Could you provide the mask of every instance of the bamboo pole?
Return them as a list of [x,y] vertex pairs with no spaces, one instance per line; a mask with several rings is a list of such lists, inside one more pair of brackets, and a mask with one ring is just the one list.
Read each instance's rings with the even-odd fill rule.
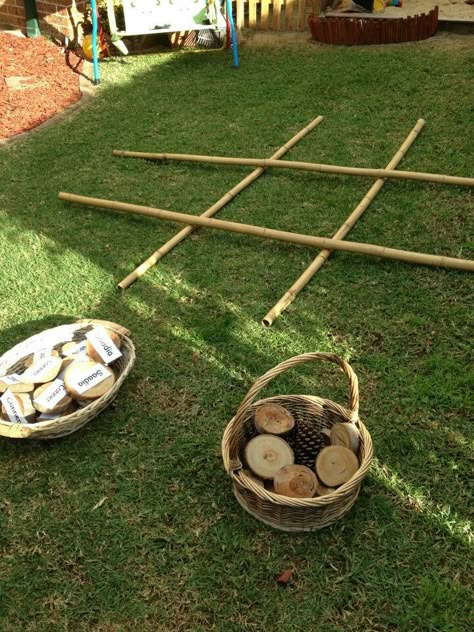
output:
[[[316,273],[324,264],[331,254],[331,250],[325,248],[317,256],[304,272],[266,315],[262,321],[263,325],[269,327],[273,324],[274,320],[288,307]],[[334,235],[333,239],[343,239],[368,207],[381,189],[386,181],[384,178],[378,178],[366,195],[343,224]],[[424,119],[419,119],[415,126],[386,167],[389,170],[395,169],[416,139],[425,124]]]
[[[138,267],[118,284],[118,288],[126,289],[164,256],[196,229],[196,226],[187,226],[157,250]],[[214,215],[235,198],[238,194],[261,176],[266,170],[260,167],[256,169],[241,181],[204,212],[201,217],[210,217]],[[322,122],[324,116],[318,116],[274,153],[271,158],[277,160],[298,143],[304,137],[318,125]]]
[[73,194],[60,191],[58,198],[65,201],[91,206],[153,217],[174,222],[206,227],[264,238],[293,243],[318,248],[324,248],[368,255],[422,265],[445,267],[455,269],[474,272],[474,261],[442,256],[406,251],[368,244],[338,240],[283,231],[245,224],[168,211],[156,208]]
[[167,160],[242,166],[252,166],[266,168],[278,168],[293,169],[312,172],[380,178],[384,178],[400,180],[411,180],[462,186],[474,186],[474,178],[420,172],[340,166],[336,165],[295,161],[228,157],[170,153],[154,153],[114,150],[113,154],[119,156],[141,158],[151,160]]

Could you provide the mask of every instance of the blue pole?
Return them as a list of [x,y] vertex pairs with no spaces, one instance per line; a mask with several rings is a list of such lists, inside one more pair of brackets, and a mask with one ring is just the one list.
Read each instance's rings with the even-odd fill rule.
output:
[[92,51],[93,61],[94,81],[94,85],[99,85],[100,83],[99,66],[98,62],[97,41],[98,28],[97,13],[96,0],[90,0],[92,19]]
[[234,68],[238,69],[240,64],[239,63],[238,49],[236,33],[233,18],[232,11],[231,0],[226,0],[226,10],[229,21],[231,32],[232,46],[233,60],[233,64]]

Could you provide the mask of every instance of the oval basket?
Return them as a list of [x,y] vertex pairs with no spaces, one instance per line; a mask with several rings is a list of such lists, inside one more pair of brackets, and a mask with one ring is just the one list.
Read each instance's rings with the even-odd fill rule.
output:
[[47,345],[59,350],[64,343],[71,341],[76,342],[84,338],[85,334],[92,329],[94,325],[102,325],[116,332],[122,336],[121,357],[114,362],[113,370],[117,377],[116,382],[105,394],[85,407],[54,420],[47,420],[31,424],[14,424],[0,419],[0,436],[11,438],[47,440],[66,436],[76,431],[88,423],[110,404],[116,396],[122,384],[129,373],[135,361],[135,348],[129,337],[130,331],[115,323],[99,320],[84,320],[74,324],[62,325],[42,332],[23,341],[4,354],[0,359],[0,375],[10,374],[20,370],[24,367],[24,362],[36,349]]
[[[244,398],[235,416],[228,425],[222,438],[222,453],[225,468],[233,482],[234,493],[239,504],[251,515],[268,525],[284,531],[310,531],[331,525],[349,511],[357,499],[362,481],[366,475],[373,457],[372,437],[358,417],[359,402],[358,379],[349,364],[335,354],[327,353],[306,353],[289,359],[276,366],[258,379]],[[348,422],[356,424],[361,436],[358,455],[360,467],[351,479],[328,495],[313,498],[297,499],[275,494],[257,484],[243,472],[244,450],[249,440],[257,434],[254,425],[254,416],[256,408],[264,403],[279,404],[291,412],[296,421],[294,434],[286,439],[295,452],[295,462],[314,468],[315,459],[323,445],[321,431],[332,427],[335,423]],[[350,411],[330,400],[308,395],[291,395],[272,397],[255,402],[255,397],[272,379],[298,364],[321,360],[328,361],[339,366],[348,378],[350,387]]]

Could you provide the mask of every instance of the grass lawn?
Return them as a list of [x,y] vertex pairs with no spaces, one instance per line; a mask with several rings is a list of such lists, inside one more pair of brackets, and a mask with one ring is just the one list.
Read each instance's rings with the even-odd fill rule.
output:
[[[0,149],[0,256],[2,275],[0,353],[34,332],[84,316],[114,320],[131,328],[139,358],[114,405],[77,435],[46,444],[0,440],[0,630],[126,631],[165,630],[463,631],[473,628],[472,561],[473,275],[341,253],[336,253],[271,330],[260,326],[261,319],[316,255],[311,249],[208,230],[197,231],[123,295],[115,284],[178,230],[173,224],[65,204],[56,199],[60,190],[200,214],[252,169],[179,164],[163,165],[111,157],[112,148],[268,157],[319,113],[326,118],[286,158],[373,167],[385,167],[420,116],[428,123],[399,168],[474,176],[474,51],[472,38],[442,36],[419,44],[351,49],[298,45],[286,48],[242,47],[240,72],[233,71],[229,52],[143,56],[102,64],[103,82],[92,102],[64,122]],[[305,351],[334,351],[349,360],[360,377],[362,417],[373,437],[376,459],[355,508],[334,526],[311,534],[291,535],[271,530],[244,513],[235,501],[220,459],[221,434],[254,379],[282,360]],[[472,189],[389,181],[347,239],[428,253],[474,258]],[[220,213],[221,218],[330,237],[367,192],[372,180],[273,170],[266,174]],[[347,383],[335,369],[314,365],[283,375],[266,394],[307,392],[347,403]],[[286,591],[274,578],[289,567],[296,572]]]

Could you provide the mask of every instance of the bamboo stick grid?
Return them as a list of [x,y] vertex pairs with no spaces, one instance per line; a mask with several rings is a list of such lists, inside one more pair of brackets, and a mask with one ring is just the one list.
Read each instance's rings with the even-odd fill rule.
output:
[[431,12],[395,19],[352,17],[318,17],[314,15],[309,15],[309,23],[312,39],[325,44],[342,45],[362,45],[396,43],[422,40],[431,37],[436,33],[438,25],[438,5]]
[[[160,209],[60,192],[58,198],[70,202],[125,212],[147,215],[166,220],[187,224],[185,228],[155,252],[135,270],[118,284],[120,288],[125,289],[172,249],[197,227],[201,226],[314,247],[323,249],[304,272],[261,321],[264,326],[271,326],[276,318],[287,308],[325,262],[334,249],[423,265],[438,266],[474,272],[474,261],[401,250],[376,245],[342,241],[378,194],[387,178],[404,179],[467,186],[474,186],[474,178],[461,177],[395,170],[418,136],[426,122],[420,118],[385,169],[366,169],[280,160],[279,158],[320,123],[324,117],[318,116],[284,145],[269,159],[247,159],[199,156],[180,154],[134,152],[114,150],[114,155],[158,160],[171,159],[222,164],[253,165],[258,167],[200,216],[172,212]],[[377,177],[376,181],[331,239],[282,231],[264,227],[212,219],[214,215],[238,194],[263,174],[267,167],[285,167],[325,173]]]
[[[267,327],[271,326],[276,318],[288,307],[316,273],[324,264],[331,254],[331,250],[323,249],[297,280],[266,315],[262,320],[262,324]],[[378,178],[366,195],[356,207],[344,223],[334,235],[333,239],[344,239],[347,234],[372,202],[385,183],[386,179]],[[397,152],[387,166],[387,169],[395,169],[416,139],[426,123],[423,119],[419,119],[415,126]]]
[[[179,243],[195,230],[196,226],[187,226],[157,250],[130,274],[118,284],[118,288],[125,289],[141,276]],[[265,172],[264,168],[258,167],[253,172],[243,179],[200,216],[205,217],[212,217],[232,200],[242,191],[261,176]],[[303,138],[318,125],[322,122],[323,116],[318,116],[280,148],[270,158],[277,160],[298,143]]]

